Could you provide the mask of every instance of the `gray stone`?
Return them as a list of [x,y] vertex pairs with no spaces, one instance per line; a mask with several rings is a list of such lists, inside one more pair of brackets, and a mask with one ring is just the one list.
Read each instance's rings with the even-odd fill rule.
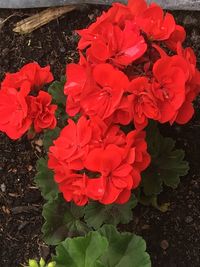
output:
[[[0,8],[24,8],[43,7],[56,6],[60,6],[68,4],[98,4],[109,5],[113,3],[114,2],[118,2],[127,3],[127,0],[118,0],[120,1],[112,0],[41,0],[10,0],[0,0]],[[148,2],[156,2],[162,6],[162,7],[167,9],[184,10],[200,10],[200,0],[148,0]]]
[[193,218],[191,216],[187,216],[185,219],[185,221],[188,225],[189,224],[193,222]]

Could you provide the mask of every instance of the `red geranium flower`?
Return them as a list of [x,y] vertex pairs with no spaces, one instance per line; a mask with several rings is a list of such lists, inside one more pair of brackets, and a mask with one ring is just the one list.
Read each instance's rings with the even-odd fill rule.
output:
[[28,108],[26,100],[27,93],[22,91],[20,92],[13,88],[7,88],[6,90],[1,88],[0,93],[0,131],[4,132],[12,139],[17,139],[19,138],[30,128],[32,121],[28,114]]
[[55,116],[55,112],[57,108],[57,105],[51,104],[52,99],[51,95],[46,92],[42,91],[40,91],[37,97],[31,96],[27,96],[27,100],[29,104],[29,115],[32,119],[34,124],[34,128],[37,133],[40,132],[44,129],[51,128],[49,129],[54,129],[56,126],[57,121]]
[[121,100],[123,94],[129,83],[127,76],[120,71],[115,69],[109,64],[99,64],[94,68],[93,73],[93,77],[95,84],[93,87],[89,86],[84,88],[83,95],[81,102],[81,106],[85,114],[90,115],[97,115],[103,120],[107,118],[112,115],[117,108]]
[[[133,168],[130,164],[123,162],[123,150],[115,145],[109,145],[104,149],[100,148],[94,150],[90,152],[86,160],[85,165],[86,168],[91,171],[98,172],[101,174],[101,177],[96,179],[96,184],[100,184],[101,189],[104,184],[104,192],[103,196],[100,201],[101,203],[106,204],[110,204],[116,201],[120,194],[125,190],[131,191],[134,177],[132,177],[131,172]],[[127,200],[125,198],[125,203]],[[130,197],[130,191],[129,194]]]
[[154,78],[152,84],[152,89],[155,97],[157,101],[161,116],[159,120],[162,123],[164,123],[171,120],[174,116],[185,100],[185,85],[189,74],[187,65],[185,61],[182,57],[178,56],[174,56],[170,57],[167,56],[160,59],[154,64],[153,69]]
[[10,87],[18,89],[26,88],[26,90],[32,90],[37,89],[37,90],[42,88],[44,84],[48,83],[52,81],[53,81],[53,76],[51,72],[50,71],[50,66],[47,66],[43,68],[38,64],[38,63],[35,62],[24,65],[18,72],[14,73],[7,73],[5,78],[1,85],[2,88]]
[[131,94],[128,99],[131,103],[132,111],[132,115],[134,120],[134,124],[137,129],[142,129],[147,126],[148,120],[148,119],[152,119],[157,120],[160,118],[160,112],[155,98],[151,90],[151,85],[146,77],[139,77],[137,78],[132,80],[129,86],[128,91],[133,94]]
[[57,166],[59,169],[61,164],[66,169],[72,169],[79,170],[83,168],[83,160],[87,155],[89,147],[89,143],[92,137],[92,129],[90,126],[90,121],[85,118],[86,117],[81,117],[76,125],[73,120],[68,120],[68,125],[62,130],[58,139],[54,141],[54,146],[51,146],[49,150],[49,157],[50,159],[48,164],[49,168],[57,169]]
[[130,64],[134,61],[142,56],[145,52],[147,48],[147,44],[145,43],[144,39],[140,34],[138,27],[135,23],[130,21],[126,21],[123,30],[118,25],[114,25],[111,23],[106,23],[99,33],[97,37],[92,41],[90,46],[87,51],[87,56],[89,60],[94,63],[103,63],[109,61],[118,66],[126,66]]
[[155,40],[159,41],[163,40],[167,40],[174,31],[175,29],[176,24],[174,18],[171,14],[167,13],[164,16],[164,13],[163,9],[159,6],[157,4],[153,3],[138,16],[136,18],[136,22],[140,27],[147,35],[150,40],[155,41]]
[[96,22],[92,23],[87,29],[79,30],[77,32],[81,37],[81,38],[78,44],[78,49],[82,50],[89,46],[94,40],[99,39],[99,35],[101,35],[102,30],[105,31],[105,26],[109,23],[119,26],[122,30],[124,28],[124,24],[126,20],[132,19],[133,17],[128,7],[119,3],[114,3],[112,7],[107,11],[109,12],[103,12],[103,14],[99,17],[98,17]]

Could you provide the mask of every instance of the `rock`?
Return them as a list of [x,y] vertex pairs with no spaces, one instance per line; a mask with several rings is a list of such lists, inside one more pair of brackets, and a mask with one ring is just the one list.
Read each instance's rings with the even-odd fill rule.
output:
[[168,241],[166,240],[162,240],[160,244],[160,247],[164,250],[168,249],[169,245]]
[[6,189],[6,186],[3,182],[0,186],[2,192],[5,193]]
[[193,222],[193,218],[191,216],[188,216],[185,218],[185,222],[188,224]]
[[35,144],[38,146],[42,147],[43,145],[43,140],[41,139],[37,139],[39,140],[35,140]]

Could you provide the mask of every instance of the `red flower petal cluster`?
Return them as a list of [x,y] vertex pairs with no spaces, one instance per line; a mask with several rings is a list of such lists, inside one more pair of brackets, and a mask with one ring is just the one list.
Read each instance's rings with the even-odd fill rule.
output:
[[[192,48],[182,48],[182,43],[186,36],[184,28],[179,25],[177,25],[172,15],[163,11],[161,7],[156,4],[151,4],[148,6],[144,0],[130,0],[127,6],[119,4],[115,4],[87,29],[82,30],[77,32],[82,36],[78,45],[81,55],[79,64],[69,64],[66,70],[67,82],[65,86],[65,93],[67,97],[66,110],[69,115],[73,116],[80,113],[90,116],[97,115],[106,123],[117,123],[127,125],[132,121],[137,129],[142,129],[147,126],[149,118],[163,123],[170,122],[171,124],[175,121],[181,124],[188,122],[191,118],[194,112],[192,102],[196,97],[199,92],[199,72],[196,67],[196,58]],[[173,56],[168,56],[164,48],[172,49]]]
[[141,179],[140,172],[146,168],[150,162],[150,157],[147,151],[147,145],[144,139],[146,133],[137,131],[131,131],[127,136],[122,132],[118,126],[114,125],[108,126],[97,117],[91,117],[89,120],[82,116],[76,125],[72,120],[68,120],[68,125],[62,130],[58,139],[54,141],[54,146],[50,147],[48,167],[55,171],[55,180],[58,184],[61,191],[68,202],[72,200],[78,205],[85,205],[89,199],[97,200],[103,204],[122,203],[128,201],[132,189],[138,186]]
[[[4,132],[12,139],[16,139],[20,138],[23,134],[29,130],[32,124],[33,124],[35,132],[39,132],[44,129],[49,128],[53,129],[56,125],[56,119],[54,114],[57,106],[51,104],[51,96],[47,93],[43,91],[38,91],[47,83],[51,82],[53,79],[49,66],[42,68],[35,62],[26,65],[20,69],[20,71],[16,73],[7,73],[4,80],[1,84],[0,95],[0,131]],[[37,96],[33,96],[34,94],[38,94]]]
[[[129,0],[127,6],[118,3],[114,4],[108,11],[103,13],[91,26],[77,32],[81,36],[78,46],[80,60],[78,64],[69,64],[66,69],[67,81],[64,88],[64,92],[67,96],[66,111],[72,117],[78,114],[82,115],[77,124],[70,120],[50,149],[48,166],[56,172],[54,178],[66,201],[73,201],[78,205],[84,205],[91,199],[104,204],[119,203],[125,203],[129,198],[132,190],[138,186],[141,179],[140,174],[150,164],[150,157],[147,151],[147,145],[145,141],[145,134],[142,130],[147,126],[149,119],[164,123],[168,122],[171,124],[175,122],[182,124],[190,120],[194,112],[192,104],[200,90],[200,74],[196,67],[196,56],[191,48],[183,49],[182,44],[186,36],[184,28],[176,24],[174,17],[169,13],[165,13],[159,5],[153,4],[148,5],[144,0]],[[120,125],[127,125],[132,123],[136,129],[126,134],[120,129]],[[167,53],[171,50],[170,57]]]

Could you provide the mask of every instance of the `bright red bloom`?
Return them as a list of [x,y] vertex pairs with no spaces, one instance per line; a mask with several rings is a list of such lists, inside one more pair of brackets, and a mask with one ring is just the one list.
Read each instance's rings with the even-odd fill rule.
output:
[[83,92],[83,97],[81,101],[81,105],[83,109],[85,114],[90,115],[97,115],[103,120],[107,118],[112,115],[117,108],[120,102],[125,89],[128,85],[128,78],[121,72],[115,69],[109,64],[100,64],[94,67],[93,74],[93,78],[95,82],[95,86],[92,88],[89,87],[84,89],[87,92]]
[[82,50],[89,46],[94,40],[99,39],[99,35],[101,35],[101,30],[105,31],[104,29],[108,22],[109,23],[119,26],[122,30],[124,28],[124,24],[126,20],[132,19],[133,17],[128,7],[124,5],[118,3],[114,3],[112,7],[107,11],[109,12],[103,12],[103,14],[99,17],[98,17],[96,22],[90,25],[87,29],[79,30],[77,31],[81,38],[78,44],[78,49]]
[[146,77],[139,77],[137,78],[132,80],[129,86],[128,91],[133,94],[131,94],[127,100],[131,102],[133,118],[134,120],[134,124],[137,129],[142,129],[147,125],[148,121],[148,119],[152,119],[157,120],[160,118],[160,112],[155,98],[151,90],[151,85]]
[[163,40],[167,40],[174,31],[175,29],[176,24],[174,18],[171,14],[167,13],[164,16],[164,12],[163,9],[159,6],[157,4],[153,3],[138,16],[136,18],[136,22],[140,27],[147,35],[150,40],[155,41],[155,40],[159,41]]
[[139,185],[141,179],[140,172],[146,168],[150,162],[150,158],[147,152],[147,148],[144,134],[137,131],[133,131],[126,136],[118,127],[114,125],[108,126],[96,116],[91,119],[86,119],[85,117],[81,117],[76,125],[71,119],[68,125],[62,130],[58,139],[54,141],[54,145],[50,147],[48,167],[54,170],[55,174],[54,179],[59,184],[59,188],[68,202],[72,200],[78,205],[84,205],[90,199],[97,200],[102,203],[109,204],[114,202],[119,203],[123,203],[129,200],[131,190]]
[[103,149],[101,148],[93,150],[88,156],[85,163],[85,166],[88,170],[101,173],[101,177],[96,179],[96,184],[100,184],[100,188],[104,187],[104,192],[102,192],[102,197],[100,202],[104,204],[110,204],[116,201],[120,194],[125,190],[131,190],[133,185],[133,178],[131,174],[132,169],[133,169],[131,165],[123,161],[123,150],[115,145],[110,145]]
[[[59,184],[59,189],[63,194],[64,197],[67,202],[73,201],[79,206],[84,206],[88,201],[88,197],[86,194],[86,187],[88,179],[88,178],[84,173],[84,175],[73,173],[68,172],[62,175],[63,180]],[[61,174],[59,174],[59,176],[60,178]]]
[[160,59],[154,64],[153,69],[154,79],[152,84],[152,88],[154,96],[157,101],[161,116],[159,120],[162,123],[164,123],[171,120],[174,116],[185,100],[185,84],[188,78],[188,70],[187,65],[185,61],[182,57],[178,56],[174,56],[170,57],[167,56]]
[[[68,77],[68,81],[65,86],[65,93],[68,96],[67,101],[66,110],[71,115],[80,110],[85,114],[91,116],[98,116],[103,120],[111,116],[117,108],[121,100],[123,94],[129,83],[128,79],[126,75],[109,64],[99,64],[93,68],[93,70],[88,71],[88,69],[78,65],[79,66],[74,65],[69,69],[67,71]],[[79,76],[73,80],[73,77],[77,74],[76,70],[78,70],[80,74],[80,82],[78,79]]]
[[92,129],[90,125],[90,121],[85,118],[86,117],[81,117],[76,125],[73,120],[68,120],[68,125],[62,130],[58,139],[54,141],[54,146],[51,146],[49,150],[49,157],[50,159],[48,164],[49,168],[57,169],[57,167],[60,168],[60,165],[67,169],[72,169],[79,170],[83,168],[83,159],[87,156],[89,148],[89,144],[92,138]]
[[48,83],[52,81],[53,81],[53,76],[51,72],[50,71],[50,66],[47,66],[43,68],[38,64],[38,63],[35,62],[24,65],[18,72],[14,73],[7,73],[5,78],[1,85],[2,88],[10,87],[15,89],[26,88],[26,90],[32,90],[37,89],[37,90],[42,88],[44,84]]
[[98,34],[98,36],[91,42],[90,46],[87,50],[87,56],[89,61],[96,63],[103,63],[108,61],[113,63],[114,65],[121,66],[126,66],[130,64],[134,61],[142,56],[145,52],[147,48],[147,44],[145,43],[144,39],[140,34],[140,32],[137,26],[134,22],[126,21],[123,30],[118,25],[114,25],[111,23],[106,23]]
[[30,128],[32,121],[28,114],[28,108],[26,100],[27,93],[22,91],[20,92],[13,88],[7,88],[6,90],[2,89],[0,91],[0,131],[4,132],[12,139],[17,139],[19,138]]
[[[147,144],[145,140],[146,134],[144,131],[139,131],[135,130],[130,132],[129,132],[126,137],[126,159],[128,163],[132,163],[134,168],[138,170],[140,172],[146,169],[149,165],[151,160],[150,156],[147,151]],[[134,188],[137,187],[140,181],[137,181],[139,182],[134,184]]]
[[46,92],[42,91],[40,91],[37,97],[31,96],[27,96],[27,100],[29,104],[29,115],[33,121],[35,132],[40,132],[44,129],[53,129],[56,127],[57,121],[55,116],[55,112],[57,108],[57,105],[51,104],[52,99],[51,95]]

